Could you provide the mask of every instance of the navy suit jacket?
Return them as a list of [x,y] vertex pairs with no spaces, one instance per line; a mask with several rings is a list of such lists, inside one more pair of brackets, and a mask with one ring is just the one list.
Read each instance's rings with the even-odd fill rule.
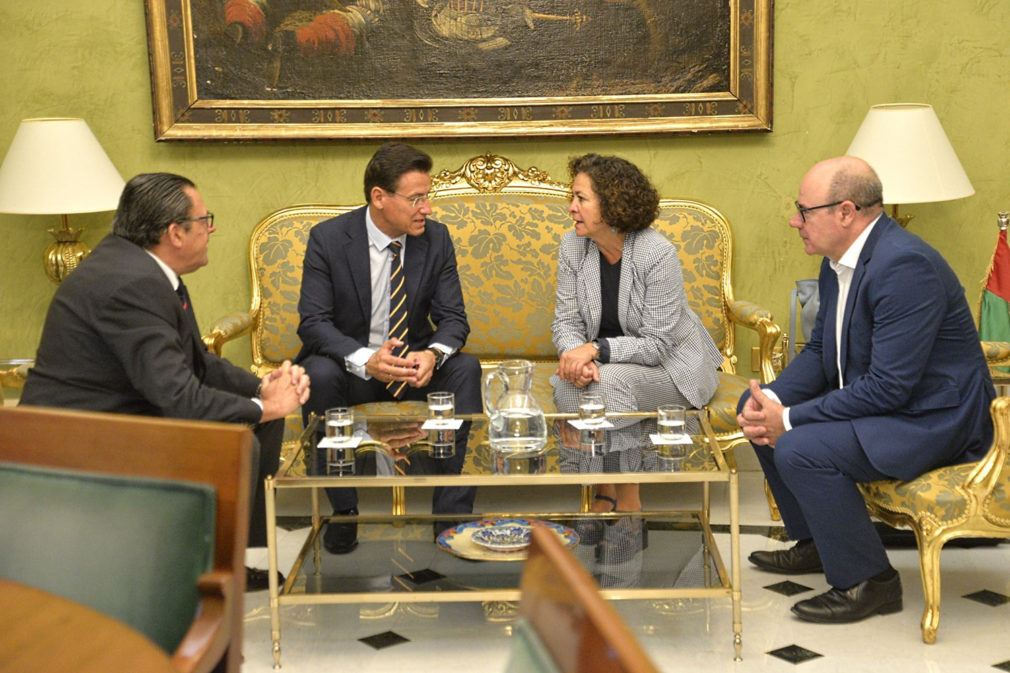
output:
[[60,286],[49,307],[34,367],[29,372],[20,402],[24,404],[213,421],[258,423],[262,409],[250,399],[256,395],[259,378],[206,351],[195,320],[185,311],[164,272],[144,249],[126,239],[110,233]]
[[[789,408],[791,425],[849,420],[871,463],[881,472],[907,481],[935,467],[978,459],[989,449],[993,434],[988,407],[995,393],[963,289],[951,268],[937,251],[886,216],[879,218],[863,248],[853,275],[843,318],[841,345],[835,342],[838,291],[837,277],[825,258],[819,275],[820,307],[809,343],[770,387]],[[839,347],[845,386],[839,390],[836,357]]]
[[[299,305],[300,323],[297,331],[303,345],[298,360],[313,354],[328,356],[343,366],[345,357],[368,344],[371,315],[370,263],[364,207],[320,223],[312,228],[306,248]],[[408,345],[411,350],[420,350],[436,342],[458,350],[464,345],[469,331],[453,245],[447,227],[428,218],[423,235],[405,237],[404,270],[408,310]]]

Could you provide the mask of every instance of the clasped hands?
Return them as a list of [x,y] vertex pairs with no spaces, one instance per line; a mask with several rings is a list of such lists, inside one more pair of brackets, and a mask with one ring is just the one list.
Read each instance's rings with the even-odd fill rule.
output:
[[751,395],[745,403],[737,419],[745,437],[756,445],[774,447],[777,440],[785,431],[783,419],[784,406],[766,394],[760,387],[758,381],[750,379],[749,386]]
[[366,372],[372,377],[382,382],[387,383],[391,381],[404,381],[411,387],[418,388],[426,386],[433,375],[436,362],[435,355],[428,350],[410,351],[400,358],[393,354],[393,349],[402,346],[403,342],[398,339],[389,339],[370,357],[365,366]]
[[586,387],[592,382],[600,382],[599,368],[595,360],[599,353],[596,347],[591,343],[587,343],[560,354],[558,369],[554,372],[558,377],[578,388]]
[[298,365],[293,365],[286,359],[281,366],[263,377],[259,389],[259,396],[263,406],[261,422],[265,422],[281,418],[294,411],[308,400],[310,395],[310,380],[304,369]]

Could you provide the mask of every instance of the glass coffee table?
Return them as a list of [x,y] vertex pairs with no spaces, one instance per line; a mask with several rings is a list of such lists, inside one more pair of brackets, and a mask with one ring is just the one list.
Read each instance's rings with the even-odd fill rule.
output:
[[[431,444],[436,435],[419,429],[425,416],[409,412],[364,414],[355,410],[355,437],[362,437],[354,450],[317,448],[317,418],[308,424],[296,451],[266,483],[267,532],[270,572],[270,614],[275,668],[280,668],[281,606],[313,604],[394,604],[483,601],[488,619],[507,619],[520,597],[519,582],[525,556],[522,535],[532,525],[552,529],[595,578],[605,598],[665,601],[692,598],[729,598],[732,603],[732,624],[735,658],[742,658],[738,474],[732,454],[725,454],[714,436],[705,410],[688,412],[689,434],[678,444],[655,444],[655,413],[607,414],[608,421],[622,428],[621,450],[610,450],[619,442],[593,441],[571,424],[575,414],[547,414],[547,444],[541,451],[496,451],[487,443],[487,416],[457,416],[471,422],[466,459],[461,474],[439,474],[444,447]],[[421,506],[408,513],[406,489],[437,486],[469,486],[482,487],[540,487],[554,489],[552,511],[534,511],[519,498],[501,511],[435,516]],[[700,484],[698,508],[678,512],[645,508],[642,512],[592,513],[592,484],[650,484]],[[276,499],[280,489],[311,489],[311,529],[282,586],[278,582]],[[328,487],[380,488],[390,492],[390,513],[352,516],[324,516],[331,509],[322,490]],[[711,483],[727,483],[730,548],[727,568],[713,537],[710,519]],[[323,550],[322,539],[327,522],[357,522],[359,546],[350,554],[334,555]],[[558,486],[581,486],[572,490],[568,508]]]

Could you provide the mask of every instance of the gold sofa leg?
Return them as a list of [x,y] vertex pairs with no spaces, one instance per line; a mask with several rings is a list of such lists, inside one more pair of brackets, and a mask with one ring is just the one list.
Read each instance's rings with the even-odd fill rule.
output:
[[919,547],[920,568],[924,594],[924,609],[921,623],[922,639],[924,643],[931,644],[935,643],[940,615],[941,586],[940,567],[940,555],[943,544],[942,540],[935,536],[929,536],[916,529]]

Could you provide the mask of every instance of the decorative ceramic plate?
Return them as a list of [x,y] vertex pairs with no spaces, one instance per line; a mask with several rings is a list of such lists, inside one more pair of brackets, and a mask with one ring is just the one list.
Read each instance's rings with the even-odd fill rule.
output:
[[492,551],[505,552],[518,550],[527,547],[531,541],[531,527],[523,525],[509,523],[496,525],[485,528],[479,528],[472,533],[471,538],[473,542]]
[[520,546],[507,549],[500,548],[496,549],[478,542],[478,538],[492,544],[501,543],[502,539],[497,533],[504,530],[519,528],[525,530],[528,538],[533,527],[544,527],[554,532],[565,547],[573,547],[579,543],[579,536],[574,530],[552,522],[528,519],[491,519],[466,523],[449,529],[441,533],[436,542],[441,549],[457,556],[474,560],[521,561],[527,559],[529,540]]

